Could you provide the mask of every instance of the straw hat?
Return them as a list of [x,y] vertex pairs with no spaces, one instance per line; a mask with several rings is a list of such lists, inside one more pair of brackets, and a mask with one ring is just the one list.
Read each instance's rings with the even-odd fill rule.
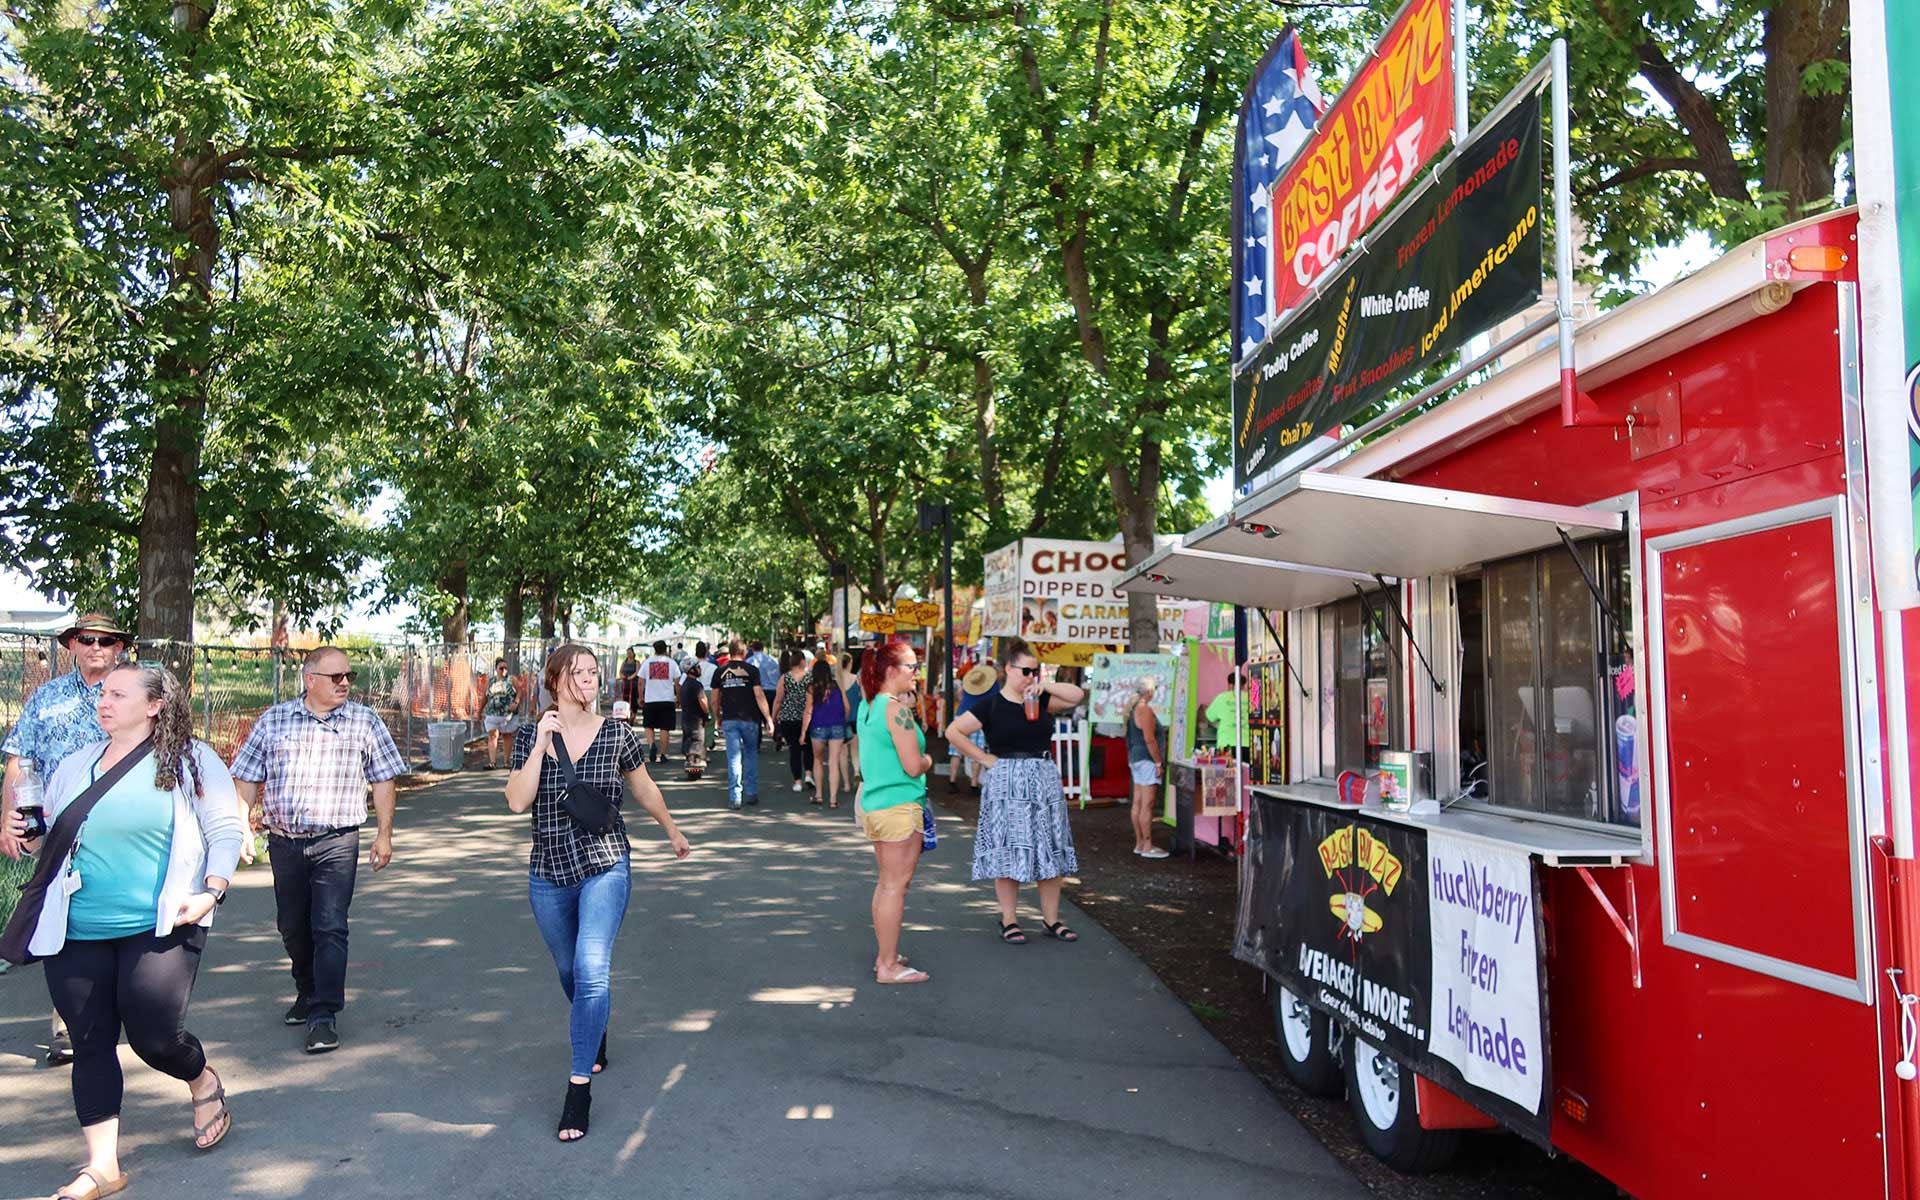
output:
[[121,628],[115,620],[99,612],[92,612],[79,617],[74,624],[58,635],[57,641],[65,646],[76,634],[83,633],[107,634],[117,637],[124,643],[131,644],[134,639],[131,633]]
[[993,689],[998,676],[992,667],[982,664],[969,669],[962,679],[962,689],[965,694],[975,696],[982,695]]

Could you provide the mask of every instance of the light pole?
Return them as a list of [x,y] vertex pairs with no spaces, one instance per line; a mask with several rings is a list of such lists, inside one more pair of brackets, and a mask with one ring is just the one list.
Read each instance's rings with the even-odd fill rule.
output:
[[837,563],[830,566],[831,576],[837,582],[842,604],[843,628],[842,654],[846,655],[850,649],[850,617],[851,601],[848,584],[849,572],[845,563]]
[[953,538],[950,505],[945,503],[933,504],[922,501],[918,509],[919,529],[929,531],[937,527],[943,532],[942,567],[944,602],[944,705],[942,711],[945,720],[950,721],[954,710],[954,668],[955,662],[953,594],[952,553]]

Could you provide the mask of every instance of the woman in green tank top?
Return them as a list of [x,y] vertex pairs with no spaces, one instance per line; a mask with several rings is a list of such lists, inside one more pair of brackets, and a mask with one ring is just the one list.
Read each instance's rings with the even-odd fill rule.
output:
[[879,877],[871,902],[876,941],[875,979],[881,984],[913,984],[928,981],[926,972],[908,967],[898,951],[905,899],[922,847],[922,820],[932,759],[925,752],[925,738],[912,716],[911,694],[917,689],[920,665],[910,644],[893,642],[868,649],[861,666],[862,693],[870,699],[859,714],[861,771],[865,782],[860,801],[863,828],[875,850]]

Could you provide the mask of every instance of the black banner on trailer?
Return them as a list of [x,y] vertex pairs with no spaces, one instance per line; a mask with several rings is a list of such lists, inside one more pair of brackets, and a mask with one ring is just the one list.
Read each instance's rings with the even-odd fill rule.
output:
[[[1520,949],[1531,970],[1512,984],[1537,990],[1537,1026],[1526,1033],[1539,1097],[1533,1110],[1466,1080],[1459,1065],[1435,1052],[1430,1021],[1440,1019],[1451,1036],[1464,1021],[1461,1013],[1447,1006],[1435,1016],[1432,902],[1428,840],[1423,830],[1346,811],[1261,796],[1251,807],[1233,956],[1260,969],[1398,1061],[1448,1089],[1519,1134],[1550,1150],[1550,1088],[1545,1016],[1544,941],[1538,916],[1538,883],[1530,885],[1530,912],[1516,909],[1513,925],[1525,939]],[[1511,1039],[1515,1031],[1503,1028],[1496,1037]],[[1506,1054],[1505,1045],[1488,1053]]]
[[1237,487],[1314,437],[1350,422],[1412,373],[1437,363],[1477,334],[1526,308],[1542,295],[1542,122],[1539,95],[1534,92],[1474,141],[1402,210],[1368,238],[1368,244],[1233,377],[1234,480]]

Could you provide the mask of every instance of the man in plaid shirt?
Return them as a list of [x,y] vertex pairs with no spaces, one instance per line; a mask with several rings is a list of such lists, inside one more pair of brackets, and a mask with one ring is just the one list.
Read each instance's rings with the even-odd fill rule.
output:
[[370,708],[347,700],[354,675],[344,651],[326,645],[309,652],[303,663],[304,696],[266,709],[232,763],[232,774],[255,827],[266,829],[274,881],[278,928],[291,961],[298,997],[283,1017],[287,1025],[307,1025],[306,1052],[321,1053],[339,1047],[335,1018],[344,1005],[348,942],[348,911],[355,883],[361,826],[366,822],[369,784],[376,826],[368,861],[377,872],[390,862],[396,779],[407,767],[383,722]]

